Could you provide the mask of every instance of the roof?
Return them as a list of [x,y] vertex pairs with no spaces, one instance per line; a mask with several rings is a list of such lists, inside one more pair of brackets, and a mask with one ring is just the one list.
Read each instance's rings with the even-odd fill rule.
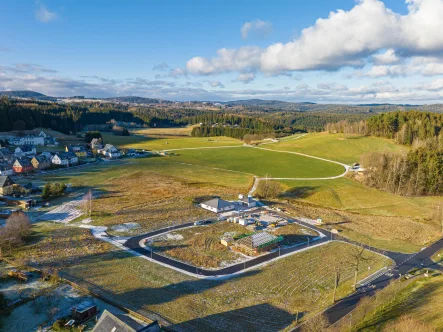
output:
[[243,197],[243,198],[239,200],[246,203],[251,203],[253,202],[253,198],[250,196],[246,196],[248,197]]
[[3,155],[11,155],[12,153],[13,152],[6,148],[0,148],[0,154]]
[[107,151],[111,149],[116,149],[114,145],[111,144],[107,144],[105,145],[103,150]]
[[100,138],[94,138],[91,140],[91,144],[102,144],[102,139]]
[[160,326],[156,321],[146,326],[142,325],[130,317],[126,315],[118,314],[114,314],[104,309],[103,313],[94,328],[92,332],[108,332],[112,331],[117,332],[160,332],[161,330]]
[[25,145],[18,147],[22,152],[29,152],[33,151],[34,147],[35,146],[29,145]]
[[19,162],[22,167],[25,166],[32,166],[31,161],[29,158],[25,157],[20,157],[22,158],[17,158],[16,161],[20,161]]
[[0,188],[2,188],[10,186],[14,184],[15,184],[14,181],[11,180],[9,176],[0,176]]
[[85,312],[94,307],[96,307],[96,305],[94,302],[88,301],[83,301],[85,302],[81,302],[80,304],[73,307],[72,310],[74,310],[77,312],[81,313]]
[[40,155],[33,157],[40,163],[50,162],[49,158],[45,155]]
[[237,244],[246,246],[250,248],[257,248],[263,245],[273,242],[278,242],[282,239],[267,232],[259,232],[253,234],[249,236],[244,237],[238,240],[237,239]]
[[214,208],[221,209],[222,209],[226,207],[234,205],[232,203],[219,198],[215,198],[210,200],[200,203]]

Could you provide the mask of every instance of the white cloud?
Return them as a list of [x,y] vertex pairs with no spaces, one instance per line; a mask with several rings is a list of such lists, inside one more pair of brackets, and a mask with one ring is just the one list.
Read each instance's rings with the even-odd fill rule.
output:
[[269,22],[263,21],[259,19],[257,19],[252,21],[244,23],[241,29],[241,35],[243,39],[247,39],[247,38],[252,36],[258,38],[263,38],[269,35],[272,31],[272,24]]
[[242,73],[241,75],[240,73],[236,79],[236,81],[241,82],[245,84],[247,84],[251,82],[255,79],[255,74],[253,73]]
[[[397,63],[402,59],[414,57],[441,57],[443,53],[443,0],[405,0],[409,11],[406,15],[398,14],[387,8],[381,0],[361,0],[349,11],[339,10],[330,13],[328,17],[318,19],[314,25],[303,30],[298,38],[286,43],[275,43],[262,50],[258,47],[250,46],[237,49],[221,49],[217,51],[217,56],[211,59],[196,57],[188,61],[187,68],[193,74],[207,75],[222,72],[237,71],[241,72],[259,70],[267,74],[278,74],[294,71],[321,70],[337,70],[344,67],[364,67],[371,58],[377,65],[388,65]],[[251,29],[250,25],[246,25],[244,31],[246,37]]]
[[259,47],[251,46],[247,46],[237,49],[228,49],[224,48],[217,51],[218,56],[209,60],[201,57],[195,57],[188,61],[186,67],[187,71],[192,74],[205,75],[233,71],[246,71],[252,68],[256,68],[260,62],[261,49]]
[[57,14],[54,12],[49,11],[43,3],[39,1],[37,1],[37,9],[35,13],[36,19],[41,22],[46,23],[47,23],[56,19],[57,18]]

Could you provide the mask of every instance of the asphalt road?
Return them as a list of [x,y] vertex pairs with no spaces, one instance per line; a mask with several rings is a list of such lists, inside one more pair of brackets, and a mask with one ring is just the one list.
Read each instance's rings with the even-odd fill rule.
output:
[[194,226],[194,223],[187,223],[181,225],[173,226],[134,237],[127,240],[124,244],[124,246],[138,253],[157,261],[171,266],[178,269],[188,272],[204,276],[223,276],[230,275],[269,261],[283,255],[291,253],[310,247],[313,243],[318,244],[328,242],[330,238],[326,237],[305,244],[288,248],[283,248],[241,263],[236,264],[225,268],[215,270],[205,269],[201,268],[160,255],[144,247],[140,246],[140,241],[147,238],[170,232],[170,231]]

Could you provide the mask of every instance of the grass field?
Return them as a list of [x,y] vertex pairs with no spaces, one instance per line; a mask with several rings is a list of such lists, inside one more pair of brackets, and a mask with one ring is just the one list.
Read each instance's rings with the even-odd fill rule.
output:
[[111,226],[131,222],[137,223],[141,226],[138,232],[143,232],[163,227],[172,223],[178,223],[198,220],[213,215],[209,212],[196,207],[193,203],[195,197],[219,195],[225,198],[234,198],[240,193],[247,193],[252,183],[252,177],[237,173],[200,169],[171,162],[172,158],[152,157],[154,158],[134,159],[129,161],[113,163],[60,173],[48,176],[44,180],[55,181],[62,181],[78,187],[92,187],[101,192],[100,198],[94,200],[92,205],[94,224]]
[[243,142],[239,140],[227,137],[216,137],[212,138],[204,137],[184,137],[178,136],[166,137],[157,137],[129,136],[132,137],[137,137],[141,140],[137,142],[130,142],[126,143],[122,141],[117,144],[121,147],[162,151],[163,150],[190,148],[209,147],[228,146],[239,146],[243,145]]
[[286,191],[285,195],[299,201],[331,208],[363,214],[387,216],[399,216],[416,218],[422,220],[428,220],[432,219],[438,203],[442,201],[440,197],[405,197],[378,190],[365,186],[358,182],[345,178],[340,179],[317,181],[281,181],[284,186]]
[[286,138],[288,139],[282,139],[280,143],[266,145],[266,148],[278,150],[300,152],[349,164],[359,161],[361,155],[368,152],[379,151],[405,151],[407,148],[397,145],[391,140],[373,137],[356,135],[335,134],[323,133],[316,133],[307,135],[298,139]]
[[[405,327],[410,331],[420,331],[427,332],[443,330],[443,316],[440,314],[443,309],[443,303],[441,300],[443,296],[443,276],[439,276],[427,278],[421,278],[406,284],[398,290],[394,299],[388,303],[381,301],[375,303],[372,311],[368,312],[363,320],[354,324],[354,328],[349,331],[363,331],[367,332],[372,331],[407,331],[402,329],[396,330],[393,328],[400,322],[402,317],[408,317],[410,321]],[[417,324],[417,322],[424,325]]]
[[[282,259],[262,268],[250,271],[235,278],[221,281],[197,280],[147,261],[120,253],[109,254],[93,258],[90,262],[86,259],[74,268],[65,269],[64,274],[76,280],[81,284],[106,295],[137,310],[155,312],[172,322],[176,329],[199,331],[239,331],[252,330],[257,331],[282,330],[294,323],[296,311],[302,317],[320,310],[330,303],[332,294],[333,272],[334,264],[339,264],[338,260],[345,260],[349,258],[349,246],[340,242],[320,247]],[[340,297],[347,295],[351,290],[353,269],[342,262],[342,282],[338,291]],[[359,279],[370,273],[367,265],[374,271],[388,262],[379,256],[370,255],[372,259],[361,266]]]
[[199,150],[189,150],[177,151],[178,156],[170,157],[175,160],[186,163],[232,170],[257,175],[262,177],[266,176],[271,177],[303,178],[326,177],[334,176],[344,173],[344,168],[339,165],[298,155],[281,153],[251,148],[241,147],[239,148],[211,149]]

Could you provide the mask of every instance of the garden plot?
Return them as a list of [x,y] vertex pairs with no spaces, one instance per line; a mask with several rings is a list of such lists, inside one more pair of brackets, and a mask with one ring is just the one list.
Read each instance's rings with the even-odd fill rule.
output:
[[160,236],[149,239],[146,245],[152,248],[153,251],[175,259],[189,263],[195,266],[206,268],[218,268],[223,267],[240,262],[246,259],[244,256],[234,252],[220,243],[221,238],[227,233],[240,235],[247,233],[247,229],[240,225],[225,223],[219,223],[206,226],[193,227],[160,235]]

